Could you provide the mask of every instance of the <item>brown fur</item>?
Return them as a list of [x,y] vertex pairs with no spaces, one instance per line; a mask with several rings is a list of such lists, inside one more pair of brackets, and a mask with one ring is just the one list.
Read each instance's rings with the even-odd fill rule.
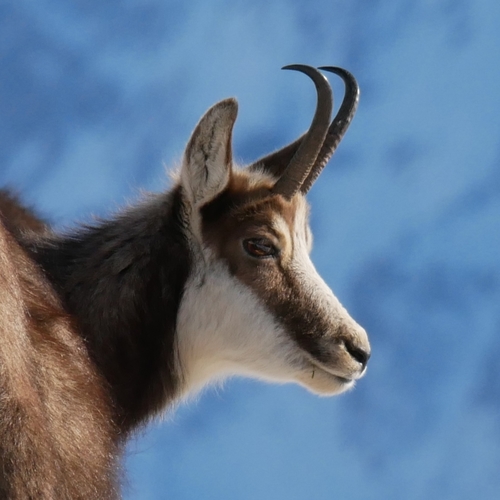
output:
[[122,446],[129,432],[163,408],[176,392],[173,350],[176,311],[188,270],[188,254],[182,234],[178,234],[180,199],[178,188],[174,193],[144,201],[142,206],[109,222],[60,239],[52,233],[46,224],[7,191],[0,192],[0,362],[0,498],[56,500],[83,499],[111,499],[119,497],[119,462]]
[[70,236],[53,237],[27,242],[30,254],[43,268],[61,296],[65,309],[78,321],[78,332],[84,339],[93,361],[108,383],[114,409],[113,420],[124,436],[137,426],[146,422],[176,396],[178,384],[174,367],[174,346],[177,312],[190,266],[190,255],[182,227],[182,205],[180,191],[178,187],[172,192],[150,197],[114,218],[80,230]]
[[5,225],[11,232],[20,233],[26,231],[30,231],[38,233],[42,233],[48,230],[48,224],[42,218],[35,214],[34,210],[24,206],[17,196],[5,189],[0,189],[0,217]]
[[111,499],[116,497],[115,432],[109,417],[110,409],[102,381],[93,368],[82,342],[73,329],[50,285],[0,221],[0,497],[16,500],[35,499]]

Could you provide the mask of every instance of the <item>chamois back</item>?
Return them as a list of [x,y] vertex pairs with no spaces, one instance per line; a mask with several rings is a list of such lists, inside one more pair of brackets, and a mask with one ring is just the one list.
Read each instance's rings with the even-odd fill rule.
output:
[[[40,269],[28,258],[4,223],[5,214],[0,219],[0,498],[19,499],[111,499],[117,497],[115,463],[116,450],[114,431],[109,416],[110,410],[102,380],[93,367],[81,339],[74,331],[70,320],[63,310],[55,293]],[[16,209],[16,202],[12,197],[9,214],[15,214],[9,225],[21,228],[24,224],[36,229],[41,227],[35,217]]]

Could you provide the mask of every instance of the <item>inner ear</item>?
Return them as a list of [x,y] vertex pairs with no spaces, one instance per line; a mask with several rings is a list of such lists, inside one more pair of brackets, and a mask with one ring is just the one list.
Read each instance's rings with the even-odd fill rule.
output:
[[232,132],[237,114],[237,103],[235,99],[226,99],[216,104],[206,112],[196,127],[186,147],[181,174],[181,183],[192,205],[196,207],[200,207],[213,199],[223,191],[229,183],[232,165]]

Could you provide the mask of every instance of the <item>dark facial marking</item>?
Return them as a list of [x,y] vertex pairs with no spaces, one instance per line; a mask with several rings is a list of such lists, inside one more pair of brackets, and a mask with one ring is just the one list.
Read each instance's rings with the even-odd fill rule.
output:
[[[282,324],[299,346],[320,361],[331,362],[331,352],[324,352],[321,339],[332,334],[333,327],[329,317],[321,307],[313,295],[311,297],[290,265],[288,257],[294,248],[284,248],[290,245],[285,236],[278,233],[271,225],[277,214],[286,222],[289,227],[293,228],[298,201],[288,201],[279,196],[263,196],[262,190],[256,190],[253,194],[246,187],[244,191],[233,184],[223,194],[202,208],[202,230],[205,241],[227,265],[232,275],[255,292],[272,314]],[[247,254],[244,250],[243,241],[276,238],[282,250],[271,258],[256,258]]]

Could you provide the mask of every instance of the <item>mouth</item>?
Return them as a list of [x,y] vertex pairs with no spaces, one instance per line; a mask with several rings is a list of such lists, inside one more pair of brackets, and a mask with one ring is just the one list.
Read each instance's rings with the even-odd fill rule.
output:
[[[342,384],[351,384],[363,377],[365,375],[367,368],[366,364],[362,364],[358,362],[353,363],[354,360],[349,357],[347,360],[345,356],[336,355],[332,352],[332,356],[321,356],[321,358],[313,352],[303,349],[302,351],[305,356],[305,361],[312,373],[312,377],[314,378],[314,374],[320,373]],[[332,362],[325,362],[325,359],[330,359]]]
[[319,366],[320,365],[314,364],[313,363],[312,374],[311,378],[314,378],[315,375],[318,371],[330,377],[339,383],[342,384],[346,385],[351,383],[354,382],[354,379],[350,378],[343,377],[331,372],[331,371]]
[[341,357],[333,355],[331,357],[332,362],[327,364],[323,361],[318,359],[311,353],[303,349],[301,353],[300,374],[296,380],[307,389],[315,394],[323,396],[332,396],[340,394],[353,389],[358,379],[363,375],[364,371],[359,369],[347,360],[345,360]]
[[311,378],[313,378],[319,373],[331,379],[341,385],[351,385],[355,382],[355,378],[351,377],[347,377],[344,375],[340,375],[335,371],[328,367],[320,363],[313,358],[309,358],[310,363],[312,372]]

